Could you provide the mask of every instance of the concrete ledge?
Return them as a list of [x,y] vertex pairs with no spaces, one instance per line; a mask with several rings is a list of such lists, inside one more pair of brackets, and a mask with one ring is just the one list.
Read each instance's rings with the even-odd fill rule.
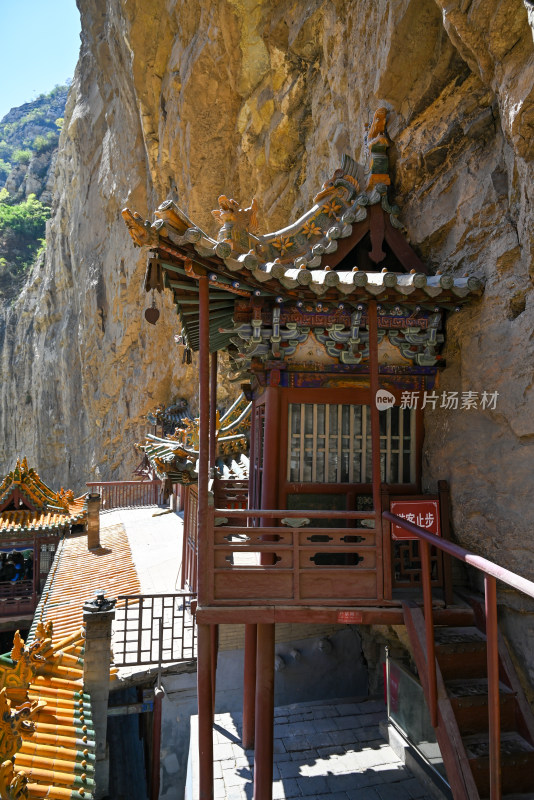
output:
[[384,721],[379,723],[379,730],[383,737],[388,743],[396,755],[425,787],[430,795],[437,800],[453,800],[453,795],[447,783],[422,757],[412,745],[393,724]]

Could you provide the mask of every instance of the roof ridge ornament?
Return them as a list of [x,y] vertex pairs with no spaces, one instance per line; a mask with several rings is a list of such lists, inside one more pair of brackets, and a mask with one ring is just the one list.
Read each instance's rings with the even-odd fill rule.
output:
[[387,114],[388,110],[383,106],[376,109],[373,119],[367,135],[367,144],[370,154],[370,173],[366,188],[367,192],[371,190],[379,184],[383,184],[387,186],[391,185],[391,180],[389,174],[389,160],[387,154],[387,150],[391,143],[386,131]]
[[221,194],[218,199],[219,208],[211,212],[221,227],[217,238],[218,243],[225,242],[229,244],[233,253],[247,253],[255,246],[250,237],[258,234],[257,204],[256,197],[252,198],[251,205],[247,208],[240,208],[240,202]]

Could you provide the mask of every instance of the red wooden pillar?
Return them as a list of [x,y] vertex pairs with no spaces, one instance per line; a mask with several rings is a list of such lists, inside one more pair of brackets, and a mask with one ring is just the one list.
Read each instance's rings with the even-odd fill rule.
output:
[[[272,800],[273,740],[274,712],[274,664],[275,624],[257,624],[256,683],[255,724],[254,800]],[[278,509],[280,422],[280,393],[278,387],[270,386],[266,390],[265,418],[263,450],[263,470],[261,507],[265,509]],[[273,556],[267,553],[261,555],[261,564],[266,565],[273,565]],[[261,525],[273,525],[272,521],[265,518],[260,521]],[[262,539],[267,541],[273,537],[266,536]]]
[[210,360],[210,420],[209,443],[209,454],[210,466],[214,469],[216,457],[216,444],[217,434],[216,427],[217,405],[217,351],[211,353]]
[[[211,353],[210,358],[210,386],[209,431],[209,465],[212,472],[212,478],[214,475],[217,447],[216,448],[217,434],[217,351]],[[218,625],[212,625],[211,630],[212,652],[211,650],[212,672],[212,690],[213,712],[215,709],[216,681],[216,675],[218,656],[218,650],[219,634]]]
[[[198,480],[198,606],[202,604],[209,595],[209,582],[212,577],[209,573],[208,532],[209,440],[209,291],[208,276],[202,275],[199,279],[199,445]],[[212,639],[210,625],[199,624],[197,629],[198,643],[197,668],[199,744],[199,800],[213,800],[213,750]]]
[[[372,462],[372,484],[373,506],[375,513],[375,529],[377,548],[377,564],[383,577],[383,547],[391,548],[390,541],[384,543],[383,538],[381,508],[380,423],[379,412],[376,401],[376,396],[379,389],[378,340],[377,300],[369,300],[368,308],[369,352],[371,404],[370,412],[371,418]],[[377,590],[377,597],[382,597],[384,592],[383,579],[378,581]],[[390,558],[385,558],[387,563]]]
[[244,674],[243,718],[243,730],[242,743],[245,750],[249,750],[254,748],[255,706],[256,670],[257,644],[257,624],[245,624]]
[[257,624],[257,660],[256,693],[255,748],[254,773],[254,800],[272,800],[273,742],[274,708],[274,666],[275,624]]
[[[266,390],[264,429],[261,509],[278,509],[279,470],[280,456],[279,450],[280,440],[280,393],[278,388],[269,386]],[[272,564],[272,555],[262,553],[261,564]],[[271,526],[275,522],[265,518],[260,520],[260,526]],[[266,536],[263,541],[268,541],[272,537]]]

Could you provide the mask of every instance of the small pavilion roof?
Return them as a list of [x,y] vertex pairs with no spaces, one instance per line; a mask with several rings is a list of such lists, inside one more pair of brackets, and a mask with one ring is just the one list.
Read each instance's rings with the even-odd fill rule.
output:
[[173,200],[165,201],[155,212],[155,221],[145,220],[137,213],[125,208],[123,216],[135,244],[148,250],[149,254],[145,285],[147,291],[169,288],[173,291],[186,345],[198,350],[198,276],[208,273],[210,281],[210,346],[212,350],[225,349],[230,342],[229,329],[236,299],[249,300],[263,296],[282,303],[294,301],[363,304],[376,297],[380,302],[430,309],[436,306],[452,309],[481,294],[484,285],[477,276],[432,275],[403,234],[399,206],[389,204],[388,194],[390,180],[385,153],[389,143],[385,129],[386,109],[378,109],[369,136],[371,170],[365,190],[361,189],[357,178],[360,168],[350,157],[344,155],[341,166],[317,193],[309,210],[297,220],[281,229],[261,235],[257,232],[256,201],[246,208],[223,195],[219,199],[219,209],[212,212],[221,227],[216,240],[192,222]]
[[0,536],[21,537],[38,533],[58,534],[69,531],[72,525],[85,523],[87,516],[86,495],[76,498],[72,491],[60,489],[58,493],[49,488],[40,478],[35,469],[29,467],[25,457],[22,461],[18,460],[14,469],[6,475],[0,484]]

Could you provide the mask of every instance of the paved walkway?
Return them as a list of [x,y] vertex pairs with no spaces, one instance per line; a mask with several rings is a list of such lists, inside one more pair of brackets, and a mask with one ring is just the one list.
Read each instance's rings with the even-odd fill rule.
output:
[[128,509],[116,509],[101,513],[100,520],[101,529],[120,523],[125,526],[134,562],[138,575],[142,593],[173,593],[180,590],[183,522],[182,516],[175,513],[164,513],[166,509],[156,506]]
[[[305,797],[309,800],[433,800],[427,788],[407,769],[380,735],[377,724],[385,718],[384,703],[374,700],[365,700],[360,702],[341,702],[337,704],[300,704],[275,708],[273,792],[273,800]],[[241,715],[236,713],[216,715],[214,731],[215,799],[220,800],[251,800],[253,793],[253,752],[243,750],[240,743],[241,731]]]

